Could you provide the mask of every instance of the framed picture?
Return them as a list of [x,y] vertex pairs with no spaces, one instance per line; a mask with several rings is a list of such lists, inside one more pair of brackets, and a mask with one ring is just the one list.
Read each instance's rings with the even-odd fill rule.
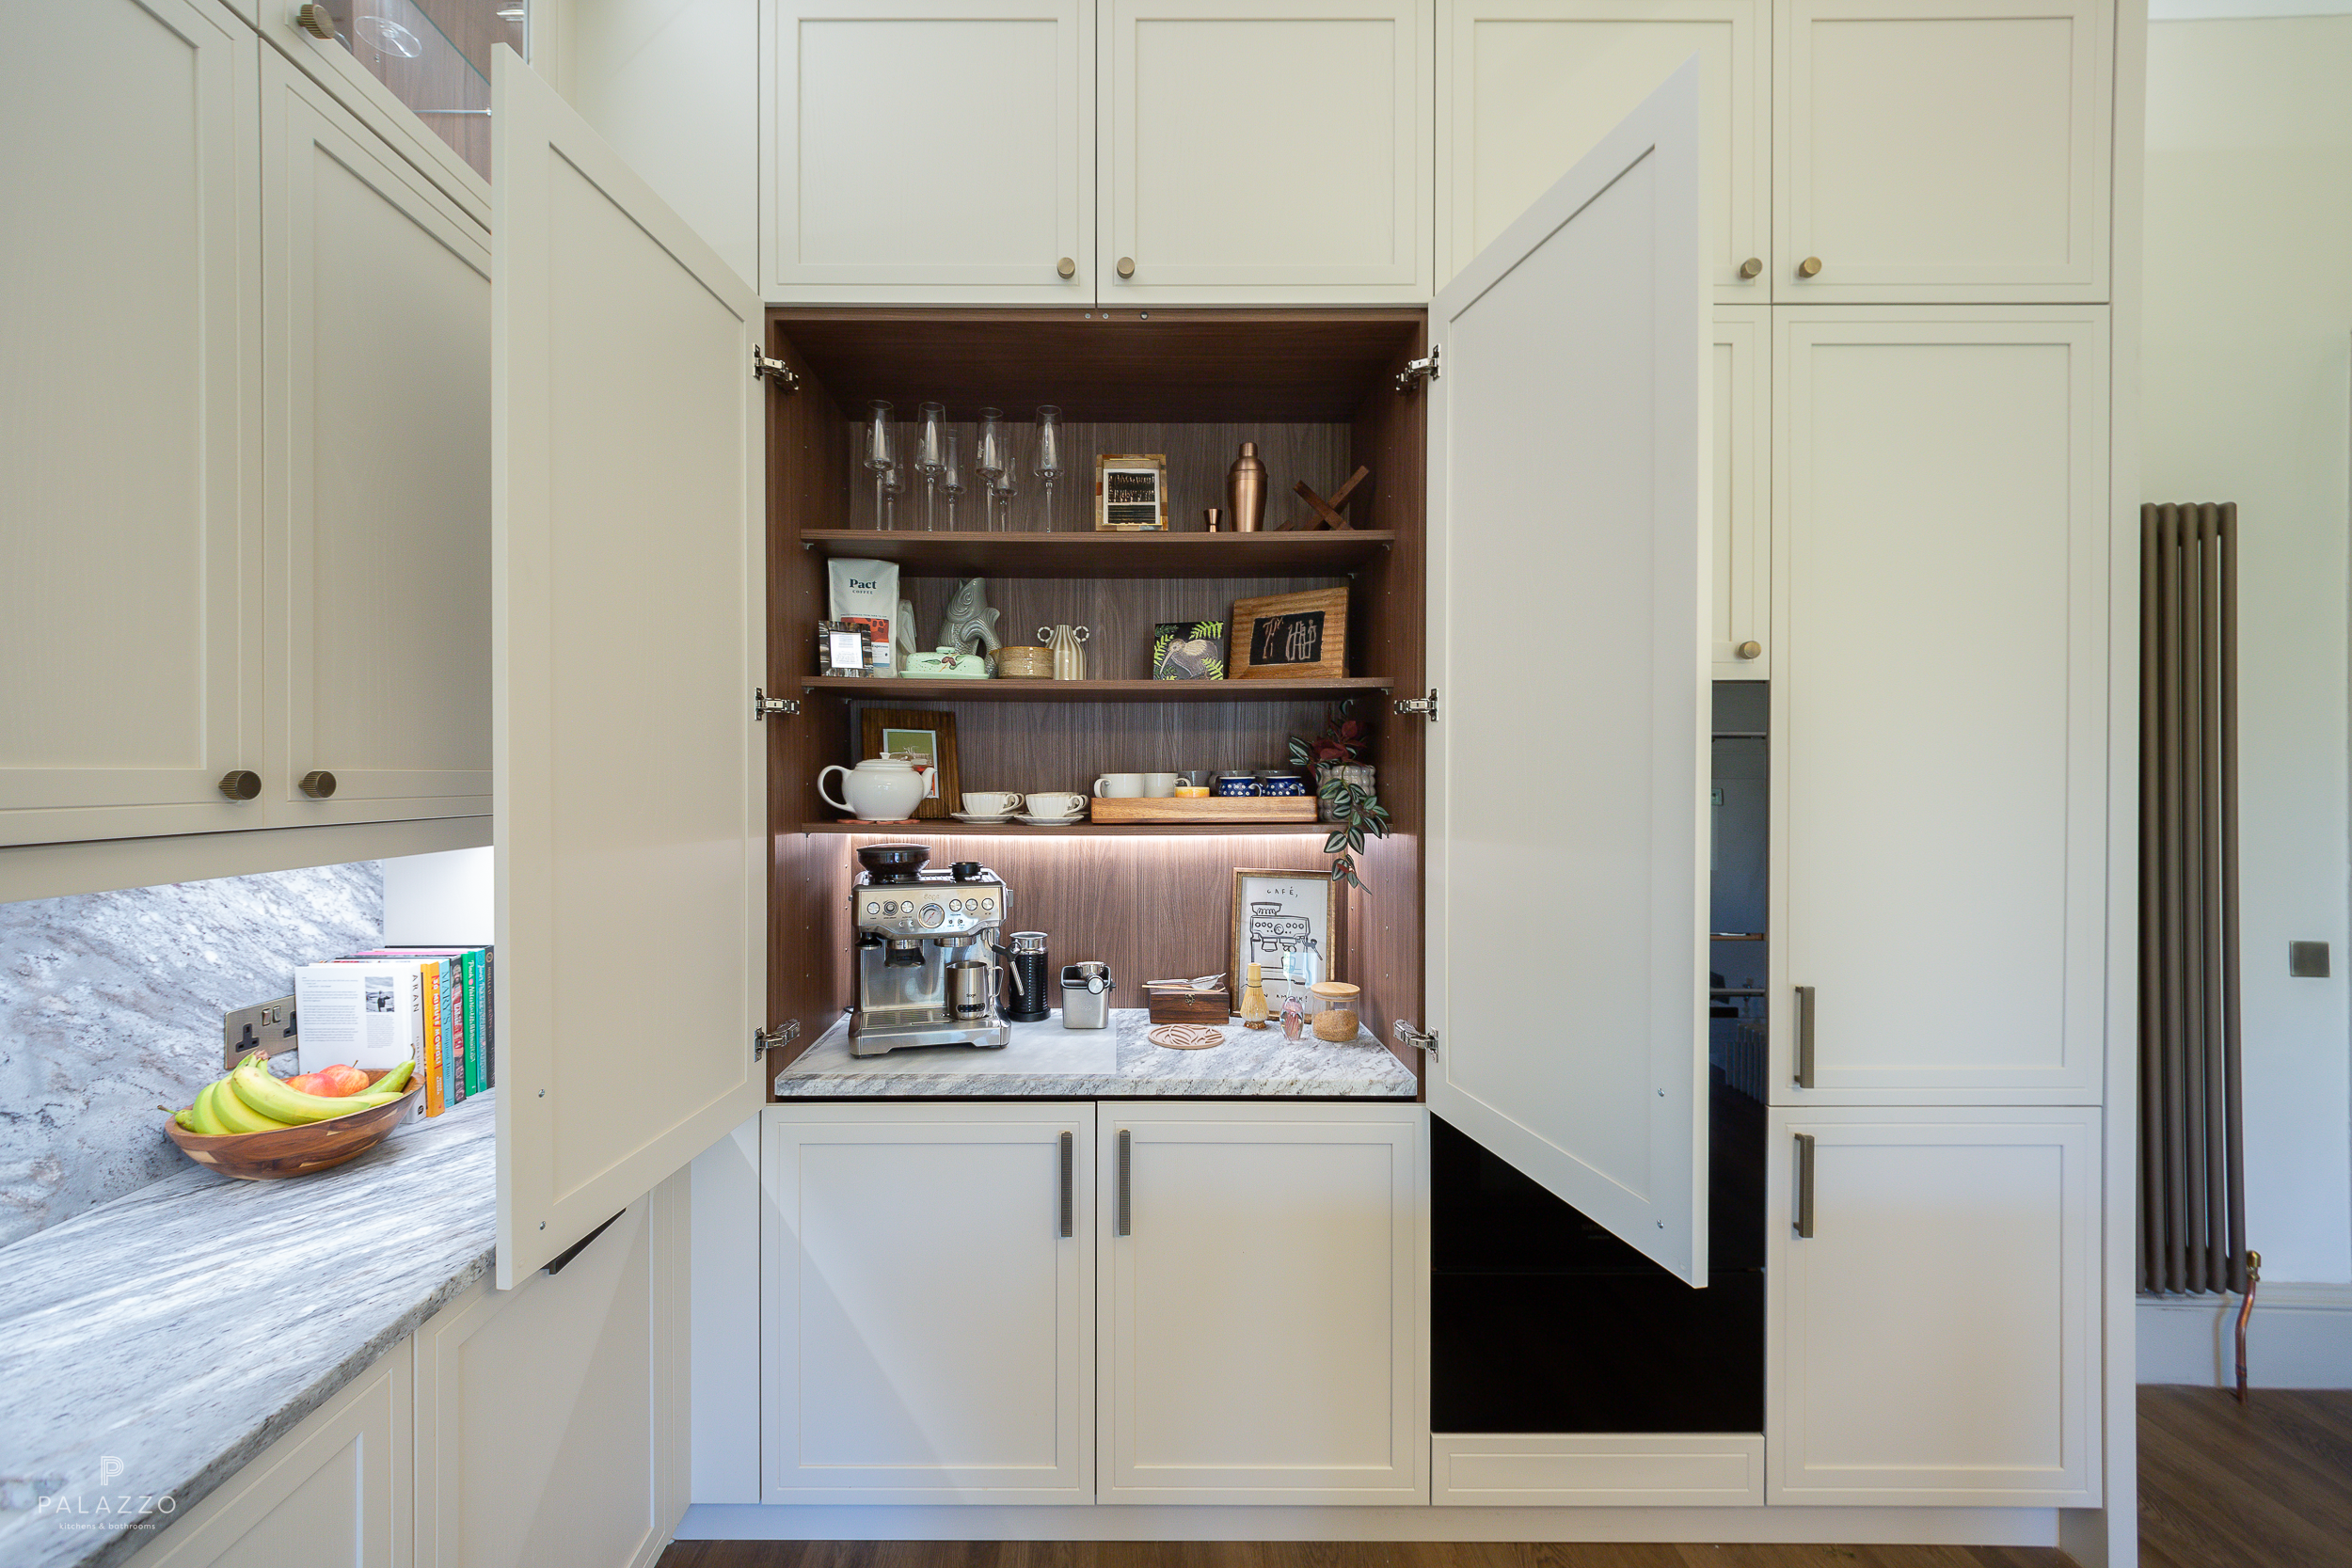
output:
[[1247,966],[1253,961],[1262,966],[1262,989],[1275,1010],[1295,990],[1283,976],[1284,954],[1307,949],[1318,956],[1317,978],[1331,978],[1338,907],[1335,884],[1325,870],[1237,869],[1234,874],[1230,982],[1235,1004],[1247,989]]
[[1152,678],[1161,680],[1221,680],[1226,676],[1224,626],[1221,621],[1204,621],[1155,624],[1155,638],[1152,657]]
[[1231,622],[1229,672],[1234,678],[1319,676],[1344,677],[1348,606],[1345,587],[1243,599],[1234,603]]
[[1157,453],[1106,454],[1098,455],[1095,526],[1097,531],[1149,531],[1168,530],[1166,455]]
[[926,791],[914,815],[919,818],[946,818],[961,800],[955,715],[947,712],[869,708],[863,711],[861,759],[872,759],[891,752],[910,755],[924,777]]

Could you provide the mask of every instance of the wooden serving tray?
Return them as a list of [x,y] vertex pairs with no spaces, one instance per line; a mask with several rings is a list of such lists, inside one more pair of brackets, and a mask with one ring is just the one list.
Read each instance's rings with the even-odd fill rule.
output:
[[1317,821],[1317,799],[1311,795],[1299,797],[1095,798],[1091,803],[1090,819],[1097,823],[1261,823],[1312,824]]

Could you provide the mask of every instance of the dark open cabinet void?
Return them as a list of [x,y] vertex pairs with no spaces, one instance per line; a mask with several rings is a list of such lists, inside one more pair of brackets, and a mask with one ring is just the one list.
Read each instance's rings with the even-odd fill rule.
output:
[[[1426,350],[1426,316],[1421,309],[1063,311],[804,308],[770,310],[766,351],[799,377],[793,389],[768,383],[769,689],[799,702],[800,712],[770,723],[771,1019],[801,1025],[787,1060],[828,1028],[851,1000],[845,910],[854,842],[817,789],[819,769],[857,758],[860,704],[945,711],[956,717],[963,789],[1084,790],[1097,772],[1279,764],[1288,736],[1317,734],[1337,700],[1373,721],[1372,757],[1391,832],[1357,858],[1364,892],[1345,891],[1332,974],[1362,985],[1364,1020],[1417,1072],[1419,1053],[1393,1043],[1391,1020],[1420,1021],[1422,979],[1422,838],[1425,721],[1393,715],[1391,701],[1424,690],[1426,399],[1398,373]],[[937,682],[818,682],[812,677],[814,626],[828,613],[830,559],[891,559],[926,638],[958,576],[985,575],[1008,642],[1061,621],[1092,626],[1089,673],[1108,683],[1148,677],[1148,637],[1156,621],[1226,615],[1234,598],[1336,586],[1350,590],[1345,678],[1269,695],[1241,680],[1016,696],[1000,685],[971,695]],[[887,832],[933,844],[933,860],[987,859],[1013,886],[1017,925],[1054,933],[1056,958],[1103,958],[1125,982],[1223,970],[1234,868],[1323,866],[1322,831],[968,836],[946,821]],[[1063,409],[1069,458],[1049,518],[1032,498],[1008,532],[981,532],[967,509],[955,531],[922,531],[911,499],[894,531],[875,531],[868,477],[855,463],[855,423],[872,398],[890,399],[903,422],[928,399],[967,426],[983,404],[1024,421],[1044,402]],[[1353,530],[1208,535],[1200,509],[1223,503],[1220,478],[1239,438],[1259,440],[1269,466],[1266,528],[1304,515],[1292,477],[1329,493],[1358,463],[1372,469],[1346,510]],[[1171,533],[1160,537],[1095,535],[1089,520],[1096,451],[1168,452]]]

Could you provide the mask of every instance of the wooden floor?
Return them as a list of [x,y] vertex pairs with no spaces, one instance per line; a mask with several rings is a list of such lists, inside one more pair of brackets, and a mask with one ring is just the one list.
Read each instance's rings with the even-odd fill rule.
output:
[[[2142,1568],[2352,1568],[2352,1392],[2258,1390],[2244,1409],[2224,1390],[2143,1386],[2139,1395]],[[1916,1546],[1193,1543],[800,1543],[677,1542],[664,1554],[659,1568],[2063,1568],[2071,1560],[2056,1550]]]

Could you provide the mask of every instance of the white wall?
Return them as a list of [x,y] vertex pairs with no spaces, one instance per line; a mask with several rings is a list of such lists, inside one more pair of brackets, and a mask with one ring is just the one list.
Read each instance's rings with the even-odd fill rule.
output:
[[[2241,504],[2241,826],[2246,1110],[2249,1235],[2269,1281],[2352,1280],[2352,1019],[2348,1019],[2347,792],[2347,532],[2352,502],[2352,15],[2160,23],[2149,29],[2142,499],[2163,501],[2235,500]],[[2289,939],[2321,939],[2332,943],[2333,978],[2297,981],[2285,974]]]
[[383,862],[383,940],[387,944],[406,946],[489,944],[495,940],[495,868],[493,848],[482,847],[388,859]]

